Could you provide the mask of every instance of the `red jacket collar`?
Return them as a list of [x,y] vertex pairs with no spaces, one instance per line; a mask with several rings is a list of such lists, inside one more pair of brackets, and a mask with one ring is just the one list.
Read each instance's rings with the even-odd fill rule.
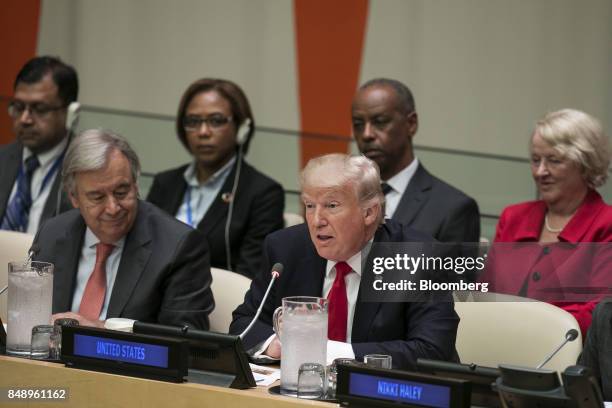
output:
[[[594,190],[589,190],[583,202],[568,223],[560,233],[558,237],[560,241],[575,243],[580,242],[598,216],[598,214],[604,206],[603,200],[598,192]],[[524,217],[516,236],[516,241],[538,241],[541,232],[547,208],[543,200],[534,202],[534,205]]]

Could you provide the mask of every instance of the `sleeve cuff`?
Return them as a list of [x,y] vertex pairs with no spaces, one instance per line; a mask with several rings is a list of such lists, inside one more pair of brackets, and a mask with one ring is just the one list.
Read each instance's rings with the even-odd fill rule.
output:
[[327,342],[327,363],[328,365],[332,363],[334,359],[339,358],[347,358],[354,359],[355,355],[353,349],[352,344],[348,343],[341,342],[329,340]]
[[279,361],[279,359],[273,358],[264,354],[263,353],[274,339],[277,334],[272,334],[263,342],[249,350],[248,354],[253,358],[255,358],[259,361],[263,360],[267,360],[271,362]]

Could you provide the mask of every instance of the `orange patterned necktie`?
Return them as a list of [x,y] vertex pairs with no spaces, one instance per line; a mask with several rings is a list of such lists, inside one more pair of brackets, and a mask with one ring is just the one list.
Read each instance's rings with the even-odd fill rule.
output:
[[98,320],[103,306],[106,292],[106,262],[115,247],[109,244],[98,243],[96,247],[96,259],[94,269],[88,280],[81,302],[79,309],[79,314],[90,320]]

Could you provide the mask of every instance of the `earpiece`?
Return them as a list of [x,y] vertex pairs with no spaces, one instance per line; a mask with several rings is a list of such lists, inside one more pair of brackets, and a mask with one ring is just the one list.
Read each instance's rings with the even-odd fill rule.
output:
[[78,124],[81,106],[79,102],[73,102],[68,105],[67,111],[65,127],[67,132],[71,132],[75,129]]
[[249,133],[250,133],[251,129],[251,123],[252,123],[250,118],[246,118],[242,123],[239,128],[237,132],[237,143],[238,145],[242,145],[247,141]]

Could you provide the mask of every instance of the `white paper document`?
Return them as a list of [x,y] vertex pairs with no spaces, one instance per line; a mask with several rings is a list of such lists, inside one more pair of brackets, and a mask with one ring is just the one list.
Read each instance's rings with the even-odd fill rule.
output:
[[271,366],[263,366],[250,363],[250,367],[253,373],[254,378],[256,382],[257,386],[268,386],[280,379],[280,369],[269,367]]

